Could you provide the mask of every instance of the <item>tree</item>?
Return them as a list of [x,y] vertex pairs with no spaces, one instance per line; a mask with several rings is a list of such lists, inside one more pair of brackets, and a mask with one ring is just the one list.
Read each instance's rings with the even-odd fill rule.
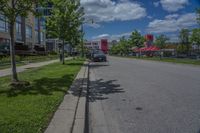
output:
[[117,55],[115,54],[119,54],[118,53],[117,47],[118,49],[117,45],[113,45],[110,50],[110,54]]
[[114,54],[118,54],[120,53],[122,55],[128,55],[130,52],[132,48],[132,47],[137,46],[139,48],[143,47],[144,46],[145,38],[136,30],[133,32],[132,33],[129,39],[128,40],[124,37],[120,38],[120,40],[117,45],[113,46],[111,49],[111,53]]
[[130,46],[128,40],[125,39],[125,37],[121,37],[119,42],[120,52],[124,55],[128,55],[128,54],[130,51]]
[[118,44],[112,46],[110,50],[110,54],[117,55],[121,53],[121,48],[120,43],[116,43]]
[[84,15],[83,9],[80,5],[80,0],[52,0],[53,5],[53,9],[52,14],[47,21],[48,33],[59,38],[63,42],[62,45],[62,64],[66,63],[65,62],[64,55],[64,48],[65,42],[72,45],[72,46],[76,45],[75,43],[79,42],[80,36],[80,25],[81,25],[83,20],[82,16]]
[[192,32],[190,39],[191,42],[197,44],[200,48],[200,28],[195,28],[197,29],[193,29]]
[[189,30],[187,29],[182,29],[179,34],[179,37],[181,44],[186,46],[187,50],[187,54],[189,54],[190,45],[189,42]]
[[112,54],[119,55],[117,54],[124,55],[128,55],[130,51],[130,45],[128,41],[125,37],[121,37],[119,41],[116,45],[112,46],[110,52]]
[[130,37],[130,44],[132,47],[135,46],[139,48],[143,47],[144,46],[145,38],[136,30],[133,32],[132,33]]
[[166,41],[167,41],[170,39],[168,38],[164,35],[162,34],[163,35],[158,35],[160,36],[156,37],[155,44],[156,46],[162,49],[166,46]]
[[177,53],[180,54],[185,54],[187,51],[187,47],[185,45],[179,44],[177,47]]
[[[133,33],[132,31],[132,34],[131,34],[129,42],[131,47],[136,46],[138,48],[140,48],[144,46],[145,39],[136,29]],[[140,57],[141,53],[141,51],[139,55]]]
[[0,13],[7,17],[6,18],[9,24],[9,32],[11,40],[10,47],[11,66],[12,70],[12,82],[14,83],[19,81],[18,78],[16,68],[15,51],[15,28],[16,18],[19,16],[23,17],[27,17],[28,13],[34,13],[32,14],[36,15],[38,14],[34,8],[35,5],[42,4],[43,1],[41,0],[0,0]]

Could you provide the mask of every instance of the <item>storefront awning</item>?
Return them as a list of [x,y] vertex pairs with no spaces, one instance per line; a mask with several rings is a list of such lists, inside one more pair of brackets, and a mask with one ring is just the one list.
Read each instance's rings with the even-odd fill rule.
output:
[[157,47],[152,45],[153,46],[139,48],[134,48],[133,51],[136,52],[148,52],[159,51],[161,49]]

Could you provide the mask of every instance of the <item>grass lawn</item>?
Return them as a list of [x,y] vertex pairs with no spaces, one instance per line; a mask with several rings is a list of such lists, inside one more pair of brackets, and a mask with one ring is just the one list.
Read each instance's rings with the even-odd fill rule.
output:
[[164,58],[160,59],[159,57],[140,57],[142,58],[137,57],[133,57],[129,56],[130,57],[124,57],[127,58],[139,59],[146,60],[158,61],[163,62],[169,62],[174,63],[185,64],[200,65],[200,60],[190,59],[176,58]]
[[10,76],[0,78],[0,133],[41,133],[48,124],[51,117],[56,110],[61,101],[62,101],[65,94],[72,83],[75,77],[79,71],[84,61],[84,60],[79,59],[66,61],[66,65],[62,65],[59,63],[52,64],[47,66],[36,69],[31,69],[19,74],[20,80],[26,81],[30,81],[31,84],[30,87],[22,88],[16,90],[9,88]]

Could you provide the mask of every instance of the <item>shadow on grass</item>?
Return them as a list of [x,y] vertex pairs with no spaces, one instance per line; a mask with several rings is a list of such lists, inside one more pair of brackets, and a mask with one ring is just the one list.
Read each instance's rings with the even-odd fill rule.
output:
[[89,102],[95,102],[97,100],[104,100],[108,99],[108,95],[113,94],[119,93],[123,93],[125,92],[122,87],[121,89],[120,86],[120,85],[115,83],[113,83],[117,81],[115,80],[104,81],[103,79],[98,79],[100,80],[92,81],[90,82],[89,93]]
[[67,88],[69,88],[72,83],[74,79],[74,75],[73,74],[64,75],[64,76],[60,78],[47,78],[47,77],[35,80],[32,81],[30,86],[25,87],[21,87],[15,88],[14,89],[10,87],[10,89],[0,91],[0,94],[7,94],[8,97],[14,97],[20,95],[39,95],[37,94],[44,95],[52,95],[52,93],[56,92],[60,92],[67,93]]
[[[76,75],[75,73],[73,74],[65,74],[64,76],[55,78],[51,77],[53,78],[47,76],[30,81],[30,85],[29,86],[25,86],[12,88],[11,86],[7,87],[4,89],[0,90],[0,94],[3,94],[8,96],[9,97],[14,97],[20,95],[51,95],[55,92],[62,92],[63,94],[67,94],[68,90],[72,84]],[[73,62],[68,62],[64,65],[71,67],[76,66],[74,67],[81,66],[84,64],[82,62],[78,60],[79,61]],[[77,80],[76,83],[83,82],[78,80]]]

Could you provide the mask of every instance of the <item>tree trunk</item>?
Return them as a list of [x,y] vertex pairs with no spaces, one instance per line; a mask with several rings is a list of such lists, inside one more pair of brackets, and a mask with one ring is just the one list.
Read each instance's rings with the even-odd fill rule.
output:
[[62,52],[62,63],[64,66],[65,62],[64,49],[64,47],[65,41],[63,39]]
[[162,57],[161,48],[159,52],[160,58],[161,61]]
[[83,59],[84,55],[84,46],[82,45],[84,45],[82,40],[81,47],[81,56]]
[[15,52],[15,43],[14,30],[15,26],[13,25],[16,23],[13,22],[11,23],[10,24],[10,38],[11,36],[10,51],[11,62],[12,76],[11,74],[12,78],[12,82],[18,82],[19,80],[18,79],[16,67]]
[[[84,36],[84,34],[81,39],[81,55],[82,59],[84,56],[84,38],[83,40]],[[81,30],[83,33],[83,25],[81,25]]]

